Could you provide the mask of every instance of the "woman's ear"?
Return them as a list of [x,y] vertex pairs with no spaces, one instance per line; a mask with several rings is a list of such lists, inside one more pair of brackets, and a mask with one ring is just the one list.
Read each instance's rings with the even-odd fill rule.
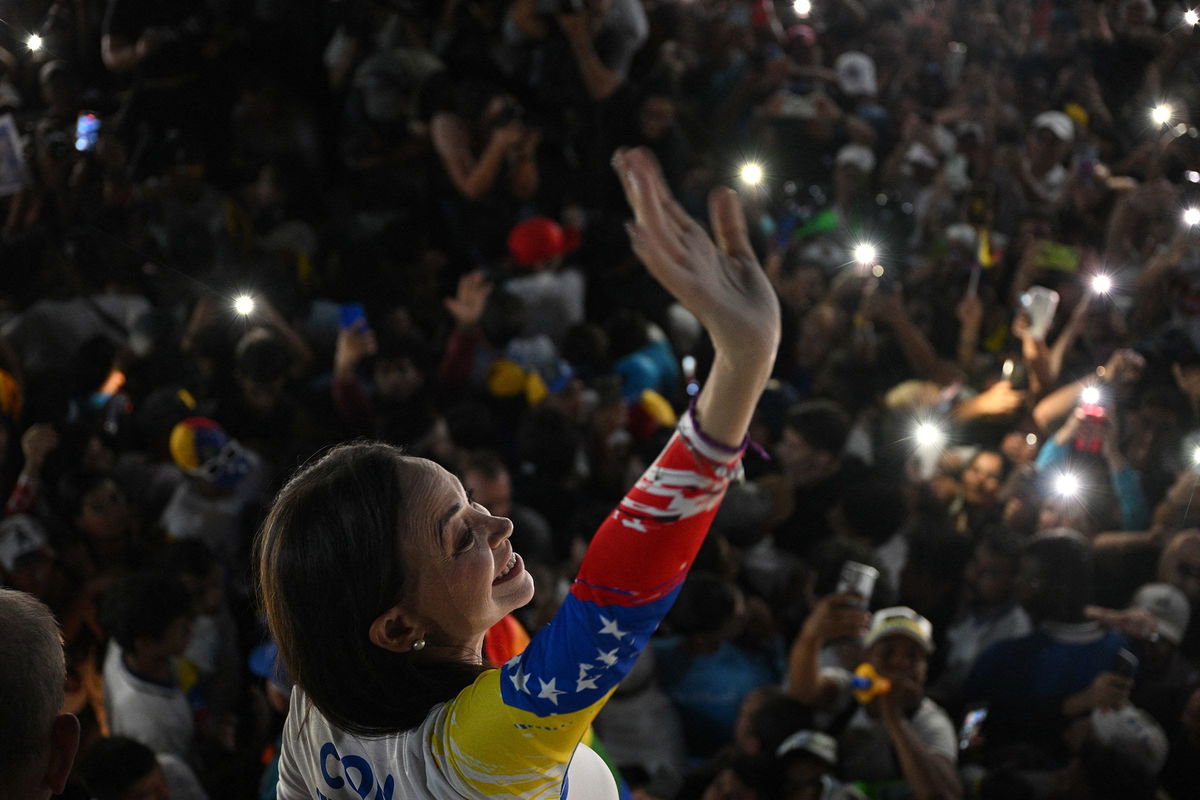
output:
[[[423,646],[423,633],[412,623],[400,605],[395,605],[379,615],[372,623],[369,630],[369,638],[372,643],[386,650],[404,653],[410,652]],[[422,642],[420,647],[413,648],[418,641]]]

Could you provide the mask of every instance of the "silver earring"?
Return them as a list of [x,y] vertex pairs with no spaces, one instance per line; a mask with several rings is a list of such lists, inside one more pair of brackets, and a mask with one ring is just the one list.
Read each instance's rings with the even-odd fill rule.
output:
[[423,650],[426,645],[425,639],[418,639],[413,643],[411,648],[413,652]]

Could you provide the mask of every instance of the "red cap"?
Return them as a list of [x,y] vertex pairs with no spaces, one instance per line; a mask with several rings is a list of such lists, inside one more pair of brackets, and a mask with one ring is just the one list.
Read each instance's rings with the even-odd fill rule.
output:
[[522,222],[513,228],[508,237],[508,248],[513,258],[518,264],[530,266],[562,254],[568,250],[566,238],[563,228],[555,221],[546,217],[533,217]]

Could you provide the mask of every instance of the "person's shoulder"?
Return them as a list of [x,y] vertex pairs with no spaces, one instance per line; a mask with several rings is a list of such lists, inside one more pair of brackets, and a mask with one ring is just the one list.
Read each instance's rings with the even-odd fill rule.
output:
[[957,739],[954,724],[949,715],[944,709],[929,697],[924,697],[912,719],[912,725],[918,737],[931,752],[946,757],[952,762],[957,761]]
[[930,697],[925,696],[920,703],[917,708],[914,718],[928,725],[943,725],[953,727],[953,724],[949,715],[944,708]]
[[603,29],[618,30],[629,35],[644,36],[649,33],[649,20],[642,4],[639,0],[614,0],[604,18]]
[[977,662],[979,664],[990,664],[998,661],[1002,664],[1021,655],[1041,648],[1044,644],[1044,637],[1039,631],[1035,630],[1026,634],[994,642],[981,653]]

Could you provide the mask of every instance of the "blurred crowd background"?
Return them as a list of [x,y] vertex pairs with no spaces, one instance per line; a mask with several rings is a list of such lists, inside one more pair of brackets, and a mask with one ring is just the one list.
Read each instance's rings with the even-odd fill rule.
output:
[[288,688],[255,606],[249,546],[273,494],[295,467],[333,443],[364,436],[396,443],[457,473],[478,501],[515,522],[514,544],[537,579],[538,598],[488,638],[498,662],[550,618],[596,525],[663,445],[713,358],[700,326],[649,278],[628,247],[624,199],[608,162],[616,147],[648,146],[683,206],[703,220],[708,189],[723,183],[741,191],[757,251],[784,305],[784,342],[753,428],[745,482],[731,489],[693,574],[658,637],[593,727],[626,795],[638,798],[1187,798],[1200,778],[1200,362],[1200,31],[1196,11],[1173,0],[254,0],[0,0],[0,583],[39,596],[61,621],[68,661],[68,708],[84,721],[84,746],[68,796],[100,799],[270,797]]

